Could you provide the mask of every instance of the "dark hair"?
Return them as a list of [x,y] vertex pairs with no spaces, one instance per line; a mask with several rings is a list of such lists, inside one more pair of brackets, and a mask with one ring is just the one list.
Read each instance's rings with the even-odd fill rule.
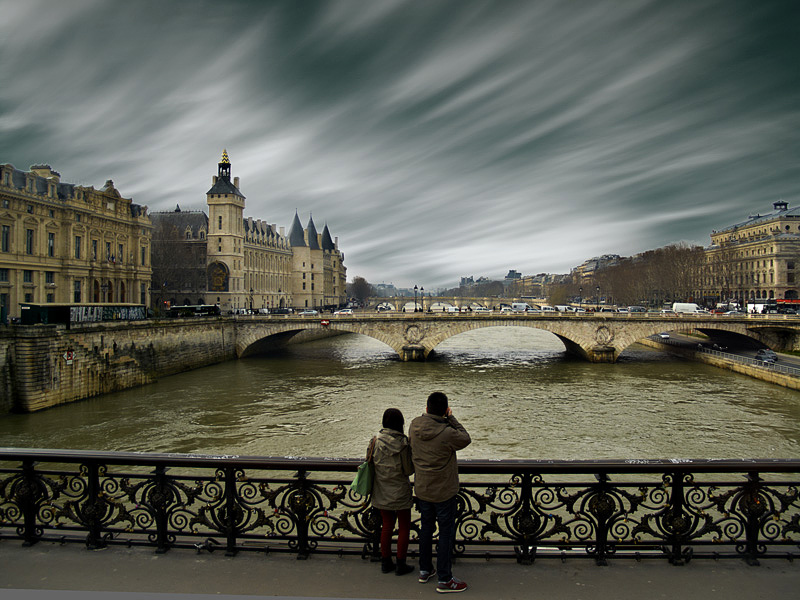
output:
[[382,427],[392,429],[403,433],[404,419],[402,412],[399,409],[393,408],[387,408],[383,414]]
[[443,392],[437,391],[430,394],[427,400],[427,412],[437,416],[444,416],[448,407],[448,398]]

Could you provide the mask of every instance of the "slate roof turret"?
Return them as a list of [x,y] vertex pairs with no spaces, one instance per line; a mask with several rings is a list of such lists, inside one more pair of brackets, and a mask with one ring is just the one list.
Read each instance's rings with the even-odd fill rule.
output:
[[308,246],[313,250],[320,250],[317,231],[315,225],[313,221],[313,217],[310,216],[309,221],[307,226]]
[[332,240],[327,224],[324,227],[322,235],[322,249],[328,251],[332,251],[336,249],[334,242]]
[[290,245],[294,247],[298,247],[307,246],[304,238],[304,234],[302,226],[299,220],[299,217],[296,211],[288,236]]

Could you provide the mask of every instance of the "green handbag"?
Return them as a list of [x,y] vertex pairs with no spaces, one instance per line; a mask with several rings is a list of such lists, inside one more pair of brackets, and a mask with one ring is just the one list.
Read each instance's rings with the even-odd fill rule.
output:
[[376,438],[373,437],[368,448],[366,460],[359,465],[356,475],[350,486],[352,491],[362,496],[366,496],[371,493],[374,479],[374,465],[372,459]]

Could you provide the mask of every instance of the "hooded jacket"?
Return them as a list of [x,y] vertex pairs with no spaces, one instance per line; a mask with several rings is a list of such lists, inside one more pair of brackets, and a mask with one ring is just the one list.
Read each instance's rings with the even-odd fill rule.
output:
[[412,505],[412,491],[409,477],[413,472],[413,467],[408,439],[403,433],[389,428],[383,428],[377,436],[373,454],[373,462],[375,470],[371,500],[373,508],[388,510],[401,510],[410,509]]
[[438,503],[450,499],[459,492],[459,484],[456,451],[464,448],[471,443],[471,438],[465,429],[453,415],[443,417],[425,413],[412,421],[409,428],[409,436],[415,473],[414,486],[416,496],[425,501]]

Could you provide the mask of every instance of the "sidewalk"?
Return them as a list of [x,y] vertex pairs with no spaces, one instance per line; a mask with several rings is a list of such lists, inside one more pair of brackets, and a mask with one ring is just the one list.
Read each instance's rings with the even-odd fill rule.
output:
[[[435,581],[420,585],[415,573],[400,577],[381,573],[379,565],[354,556],[336,557],[313,555],[303,562],[288,554],[241,553],[235,557],[225,557],[222,551],[198,553],[180,548],[159,556],[150,548],[111,547],[101,551],[89,551],[83,546],[42,543],[26,548],[17,540],[0,539],[0,597],[29,600],[35,598],[131,600],[141,598],[176,600],[229,596],[241,600],[245,597],[413,599],[443,597],[435,592]],[[505,559],[461,559],[454,564],[454,575],[470,584],[463,598],[498,600],[545,598],[549,600],[630,600],[678,598],[685,600],[743,599],[752,600],[796,597],[800,585],[800,563],[781,559],[766,560],[754,568],[738,560],[695,560],[684,566],[673,566],[663,559],[638,562],[629,559],[609,560],[609,566],[597,567],[591,559],[539,559],[530,567]],[[66,593],[46,590],[71,590]]]

